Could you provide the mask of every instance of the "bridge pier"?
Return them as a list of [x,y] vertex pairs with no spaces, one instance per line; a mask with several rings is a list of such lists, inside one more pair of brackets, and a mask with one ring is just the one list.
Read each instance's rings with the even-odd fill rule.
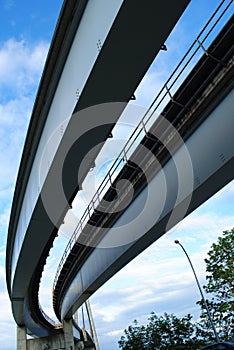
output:
[[27,340],[26,331],[25,327],[21,327],[17,326],[17,350],[27,350]]
[[63,328],[65,334],[60,334],[48,337],[36,338],[31,339],[27,339],[26,331],[25,327],[21,327],[17,326],[17,350],[56,350],[60,349],[69,350],[81,350],[85,349],[84,342],[78,342],[75,346],[72,328],[72,320],[64,321]]
[[46,337],[38,338],[27,339],[27,336],[25,327],[21,327],[17,326],[17,350],[57,350],[61,349],[68,350],[97,350],[92,342],[91,342],[84,337],[84,339],[79,341],[74,339],[73,332],[72,319],[68,320],[63,320],[63,333],[56,335]]
[[63,322],[63,326],[64,336],[65,346],[66,350],[73,350],[75,349],[73,333],[72,320],[73,319],[68,319],[70,320],[64,320]]

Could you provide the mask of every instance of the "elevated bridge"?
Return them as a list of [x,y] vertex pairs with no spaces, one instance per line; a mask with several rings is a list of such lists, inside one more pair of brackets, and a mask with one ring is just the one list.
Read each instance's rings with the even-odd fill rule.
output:
[[[71,319],[77,308],[106,281],[128,262],[233,178],[233,148],[232,144],[233,114],[233,15],[227,22],[215,39],[205,48],[205,39],[197,38],[196,43],[203,53],[192,70],[174,93],[173,82],[167,82],[131,137],[120,156],[122,164],[115,163],[85,212],[67,248],[59,267],[54,284],[53,300],[55,312],[61,324],[57,325],[45,315],[39,304],[38,293],[42,272],[51,247],[65,216],[90,169],[94,168],[96,158],[106,140],[112,136],[112,130],[158,52],[165,47],[164,43],[188,4],[189,0],[148,1],[146,6],[139,0],[109,1],[65,0],[61,12],[50,49],[34,106],[18,175],[10,219],[7,247],[6,274],[9,293],[22,347],[27,343],[23,329],[33,336],[55,338],[66,348],[76,347],[82,337],[81,332]],[[220,4],[214,16],[219,16],[217,23],[233,2],[224,0]],[[156,114],[159,100],[163,99],[163,106],[157,119]],[[208,36],[216,26],[207,22]],[[115,178],[116,168],[121,169]],[[75,331],[78,343],[73,339]]]
[[[234,47],[232,40],[234,32],[232,16],[209,47],[200,59],[175,93],[171,95],[168,82],[163,87],[169,97],[169,101],[158,117],[154,110],[149,109],[134,132],[96,193],[78,225],[66,249],[58,270],[54,285],[54,308],[59,319],[70,317],[85,300],[120,269],[193,210],[233,179],[234,171],[232,132],[234,126],[233,109],[233,98]],[[135,140],[142,136],[139,145],[135,147]],[[117,176],[116,171],[121,167]],[[202,45],[197,38],[198,45]],[[156,119],[152,126],[152,119]]]

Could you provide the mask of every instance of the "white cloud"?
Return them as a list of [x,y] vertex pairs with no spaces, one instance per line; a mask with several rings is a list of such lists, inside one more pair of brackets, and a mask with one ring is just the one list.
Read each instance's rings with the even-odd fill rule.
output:
[[[169,259],[165,263],[159,259],[158,264],[160,267],[155,266],[155,261],[149,261],[142,266],[142,261],[135,261],[131,263],[109,282],[110,287],[103,287],[102,291],[98,292],[98,295],[93,297],[94,303],[93,309],[96,317],[101,317],[102,322],[114,322],[128,314],[135,314],[141,316],[142,310],[155,311],[159,313],[166,311],[172,312],[173,308],[180,311],[182,301],[187,299],[193,295],[194,305],[199,298],[199,293],[189,266],[184,261],[183,256],[179,259]],[[178,301],[178,308],[173,305],[177,299]],[[179,268],[171,268],[176,265]],[[106,301],[104,306],[102,300]],[[186,267],[184,272],[182,267]],[[193,292],[189,292],[192,288]],[[142,255],[142,260],[145,258]],[[191,311],[188,308],[187,312]]]
[[20,159],[22,147],[31,113],[34,97],[35,89],[38,84],[45,58],[48,48],[48,44],[43,42],[38,43],[32,46],[23,41],[18,41],[13,38],[5,42],[0,49],[0,90],[1,94],[0,107],[0,169],[1,173],[0,188],[1,192],[12,186],[15,180]]
[[141,83],[136,91],[136,102],[137,104],[141,104],[144,106],[149,106],[149,105],[153,100],[162,87],[163,83],[165,83],[167,77],[169,73],[168,69],[164,69],[160,68],[156,72],[155,70],[149,71],[147,75],[145,75],[145,76],[141,82]]
[[[204,231],[207,233],[212,234],[213,231],[215,235],[220,229],[226,229],[224,228],[228,225],[229,227],[229,223],[227,222],[227,218],[223,217],[221,217],[218,215],[211,212],[206,213],[202,214],[202,213],[197,212],[193,214],[195,215],[189,216],[183,220],[179,226],[179,229],[188,230],[193,233],[197,235],[200,233],[200,236]],[[228,221],[233,222],[234,216],[228,218]]]
[[115,336],[113,337],[119,336],[119,337],[123,334],[123,330],[121,329],[122,330],[117,330],[111,331],[106,333],[106,336],[112,337]]
[[3,5],[4,5],[4,9],[8,11],[12,9],[15,3],[13,0],[4,0]]
[[[1,250],[0,257],[1,261],[0,270],[0,324],[1,350],[9,350],[15,348],[16,326],[12,316],[10,300],[6,289],[5,270],[5,247],[7,236],[7,228],[9,220],[11,200],[13,193],[14,183],[16,178],[26,131],[31,112],[36,89],[42,69],[48,47],[48,44],[43,42],[30,45],[23,41],[18,41],[13,38],[1,44],[0,51],[0,92],[1,96],[0,101],[0,170],[1,174],[0,181],[0,193],[1,201],[0,212]],[[12,1],[6,1],[4,5],[11,6]]]
[[9,199],[12,195],[14,191],[14,188],[10,186],[10,187],[5,188],[1,189],[0,190],[0,197],[3,202],[3,200],[5,201]]
[[12,316],[10,302],[9,297],[6,290],[5,281],[5,269],[2,267],[0,267],[0,311],[1,309],[0,316],[0,325],[1,349],[4,350],[9,350],[15,348],[15,340],[13,335],[16,333],[16,327]]
[[35,90],[35,84],[37,84],[40,76],[48,48],[48,44],[44,42],[41,42],[31,47],[26,42],[22,41],[18,41],[13,38],[11,38],[3,44],[0,50],[0,86],[1,90],[6,89],[6,88],[11,89],[11,94],[13,91],[18,94],[23,95],[31,93],[31,89]]
[[4,228],[7,227],[9,221],[10,213],[10,209],[7,207],[6,207],[1,211],[0,212],[0,228]]
[[0,147],[0,169],[1,173],[0,186],[1,191],[6,190],[13,185],[16,177],[20,160],[21,152],[22,148],[28,121],[29,119],[29,108],[31,104],[28,98],[23,98],[18,100],[10,101],[4,105],[0,105],[0,125],[1,129],[0,133],[1,138]]

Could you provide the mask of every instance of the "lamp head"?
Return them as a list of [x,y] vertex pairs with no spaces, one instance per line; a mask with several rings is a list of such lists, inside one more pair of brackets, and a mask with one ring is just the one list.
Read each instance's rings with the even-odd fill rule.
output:
[[179,244],[179,241],[177,240],[174,241],[175,244]]

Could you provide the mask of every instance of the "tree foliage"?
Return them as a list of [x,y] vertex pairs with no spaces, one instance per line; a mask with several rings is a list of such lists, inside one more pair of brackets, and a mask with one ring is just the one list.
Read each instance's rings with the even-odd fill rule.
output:
[[[219,334],[220,339],[225,340],[229,338],[231,330],[234,326],[234,229],[223,232],[223,236],[218,238],[218,242],[212,244],[211,248],[208,253],[208,258],[205,259],[206,265],[207,277],[206,275],[207,284],[204,288],[206,292],[210,295],[209,300],[207,303],[217,330]],[[206,311],[202,300],[198,302],[202,306],[201,322],[203,329],[208,329],[208,325]]]
[[[156,314],[152,313],[148,320],[147,326],[139,325],[136,320],[124,331],[125,335],[120,338],[119,347],[123,350],[174,350],[181,349],[194,350],[214,341],[214,336],[212,328],[210,326],[203,300],[198,302],[201,307],[201,315],[199,323],[193,323],[191,314],[178,319],[174,314],[165,314],[159,317]],[[213,243],[208,253],[208,257],[205,261],[207,274],[206,279],[208,284],[203,288],[210,296],[207,303],[221,341],[232,341],[230,332],[234,330],[234,228],[223,232],[223,236],[218,238],[218,243]]]
[[194,350],[205,344],[197,334],[197,330],[196,325],[191,321],[193,317],[189,314],[182,318],[178,318],[173,314],[169,314],[165,313],[164,316],[158,317],[156,314],[152,313],[148,320],[148,324],[145,326],[139,326],[137,320],[134,321],[133,326],[129,326],[124,332],[126,336],[122,336],[119,342],[119,347],[124,350],[153,350],[157,349],[164,350],[177,350],[181,349]]
[[206,265],[206,270],[208,274],[206,278],[208,282],[207,286],[204,287],[208,293],[215,293],[216,297],[221,301],[225,300],[232,300],[234,295],[234,229],[223,232],[223,237],[218,237],[218,243],[213,243],[209,252],[208,253],[209,258],[205,259]]

